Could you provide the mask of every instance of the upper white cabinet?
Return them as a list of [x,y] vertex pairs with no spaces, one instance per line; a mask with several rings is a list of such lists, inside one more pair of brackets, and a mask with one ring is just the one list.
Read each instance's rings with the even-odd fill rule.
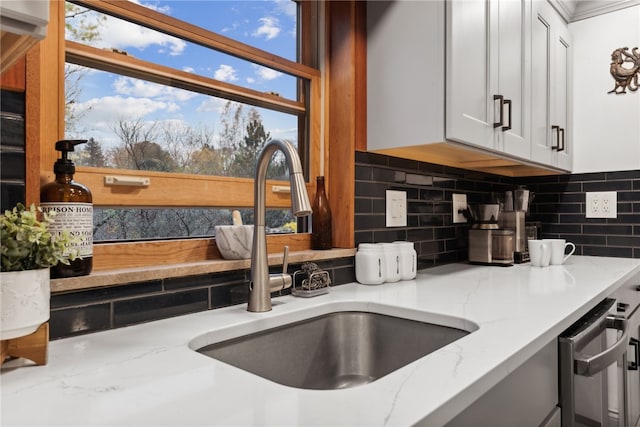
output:
[[446,135],[448,139],[470,144],[528,159],[530,152],[528,136],[528,108],[530,92],[529,75],[530,71],[528,33],[530,5],[526,0],[505,0],[495,1],[475,0],[447,2],[446,65]]
[[47,28],[49,17],[49,0],[2,0],[0,3],[0,72],[4,72],[8,68],[31,47],[38,41],[42,39],[46,36]]
[[[532,100],[532,64],[532,0],[399,1],[376,1],[367,3],[367,138],[368,150],[412,159],[513,176],[530,175],[570,170],[570,149],[554,153],[550,148],[545,156],[533,155],[532,136],[533,105]],[[555,75],[561,60],[570,61],[570,56],[556,58],[560,50],[547,48],[549,57],[546,68],[547,78],[544,83],[556,82],[544,90],[548,98],[543,117],[551,124],[564,128],[565,144],[569,145],[570,135],[569,110],[550,110],[557,105],[571,102],[569,74],[560,72],[564,80]],[[551,131],[540,144],[550,146]],[[561,95],[556,93],[563,83],[567,88]],[[551,7],[550,12],[560,20]]]
[[531,56],[532,60],[531,87],[531,159],[546,164],[551,164],[565,170],[571,170],[573,161],[573,129],[571,109],[572,91],[571,81],[572,45],[571,37],[567,26],[547,2],[535,0],[532,4],[531,27]]

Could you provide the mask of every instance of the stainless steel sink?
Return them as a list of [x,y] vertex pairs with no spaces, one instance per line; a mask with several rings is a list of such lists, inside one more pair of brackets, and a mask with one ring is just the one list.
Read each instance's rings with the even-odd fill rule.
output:
[[468,334],[465,330],[375,313],[355,311],[335,312],[213,344],[197,349],[200,353],[275,382],[292,387],[322,390],[346,388],[368,383],[376,380]]

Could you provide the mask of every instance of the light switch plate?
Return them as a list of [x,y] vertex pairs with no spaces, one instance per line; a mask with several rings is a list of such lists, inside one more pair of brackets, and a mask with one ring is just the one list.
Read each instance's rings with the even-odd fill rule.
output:
[[401,227],[407,225],[407,193],[404,191],[386,190],[386,227]]
[[461,211],[467,209],[467,198],[466,194],[452,194],[452,207],[453,223],[464,223],[468,221]]
[[617,192],[613,191],[608,192],[586,192],[586,218],[617,218]]

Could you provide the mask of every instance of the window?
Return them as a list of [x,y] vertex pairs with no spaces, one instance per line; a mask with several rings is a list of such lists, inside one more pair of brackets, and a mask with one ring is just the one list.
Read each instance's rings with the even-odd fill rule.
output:
[[[283,1],[212,2],[168,1],[141,2],[75,1],[66,5],[66,36],[65,101],[66,137],[90,140],[76,154],[77,180],[87,185],[94,194],[96,241],[107,241],[210,236],[213,223],[229,223],[231,209],[242,209],[245,221],[251,222],[253,198],[253,164],[262,146],[270,138],[289,139],[296,143],[308,176],[320,175],[320,72],[295,60],[300,58],[315,66],[313,51],[316,28],[301,28],[301,22],[311,23],[316,3]],[[206,246],[208,238],[188,243],[154,242],[95,245],[95,269],[136,265],[129,255],[159,248],[151,263],[180,262],[180,258],[167,259],[166,254],[176,255],[175,247]],[[272,225],[279,233],[293,228],[288,212],[289,195],[270,191],[267,198]],[[103,182],[108,175],[124,175],[131,178],[150,178],[149,187],[112,187]],[[276,181],[288,175],[282,159],[276,157],[271,162],[268,186],[283,186]],[[308,238],[290,237],[297,249],[308,247]],[[267,43],[281,33],[290,39],[288,44]],[[122,257],[97,259],[103,252]],[[242,28],[248,21],[253,27]]]

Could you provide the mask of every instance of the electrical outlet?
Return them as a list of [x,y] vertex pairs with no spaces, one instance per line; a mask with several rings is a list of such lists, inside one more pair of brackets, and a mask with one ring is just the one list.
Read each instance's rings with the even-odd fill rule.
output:
[[617,218],[617,192],[612,191],[610,192],[586,192],[586,218]]
[[404,191],[386,190],[386,227],[402,227],[407,225],[407,193]]
[[463,223],[468,222],[466,218],[462,213],[463,210],[467,209],[467,198],[466,194],[452,194],[452,209],[453,223]]

